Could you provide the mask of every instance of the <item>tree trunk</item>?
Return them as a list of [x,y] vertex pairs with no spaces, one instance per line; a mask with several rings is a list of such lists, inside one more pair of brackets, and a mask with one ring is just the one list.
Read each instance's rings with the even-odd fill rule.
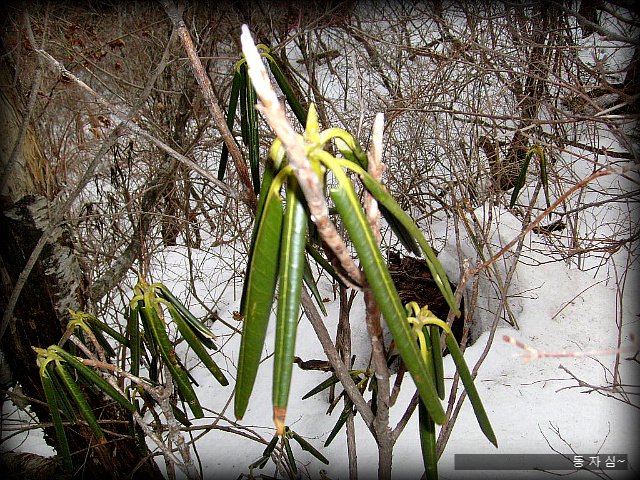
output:
[[[78,310],[86,307],[83,276],[74,254],[74,248],[69,235],[63,228],[59,228],[48,241],[24,286],[0,345],[5,362],[12,374],[10,384],[20,384],[26,396],[44,401],[45,397],[40,382],[35,353],[31,346],[45,348],[58,342],[69,319],[68,308]],[[23,124],[22,103],[13,82],[14,73],[3,63],[0,67],[0,84],[8,86],[0,91],[1,124],[0,164],[4,173],[11,158],[15,158],[8,181],[2,193],[0,224],[3,239],[0,243],[0,305],[4,311],[17,280],[41,235],[49,226],[49,200],[44,195],[47,190],[47,162],[40,152],[35,131],[31,126],[23,132],[22,146],[12,155]],[[129,435],[128,414],[124,409],[117,408],[102,395],[94,395],[87,389],[88,399],[98,418],[110,421],[104,424],[108,442],[98,447],[87,426],[71,425],[66,430],[74,464],[76,477],[110,479],[127,477],[137,468],[134,478],[163,478],[155,462],[143,452]],[[48,407],[33,402],[31,409],[40,422],[51,422]],[[55,448],[56,442],[53,428],[44,428],[45,441]]]

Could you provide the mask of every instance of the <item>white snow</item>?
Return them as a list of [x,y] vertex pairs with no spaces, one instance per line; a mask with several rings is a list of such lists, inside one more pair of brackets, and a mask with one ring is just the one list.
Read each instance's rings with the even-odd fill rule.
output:
[[[526,292],[514,299],[519,331],[502,322],[496,332],[494,342],[478,373],[476,383],[499,442],[498,451],[486,440],[477,425],[468,401],[464,405],[439,465],[441,478],[536,478],[550,475],[540,472],[509,472],[502,477],[496,472],[466,472],[453,470],[454,455],[458,453],[553,453],[552,447],[565,454],[628,453],[632,467],[637,446],[637,408],[578,386],[561,365],[589,385],[610,385],[614,356],[546,358],[525,362],[513,356],[524,352],[500,338],[506,334],[542,351],[586,351],[616,348],[616,290],[613,285],[557,262],[528,267],[520,265],[511,291]],[[303,394],[328,377],[326,373],[304,371],[295,367],[288,416],[289,426],[308,440],[331,461],[327,467],[293,444],[296,458],[313,479],[323,467],[330,479],[347,478],[346,439],[341,433],[326,450],[322,445],[337,419],[340,408],[336,408],[331,417],[325,416],[327,393],[302,401]],[[241,473],[248,473],[248,465],[260,456],[265,446],[238,435],[214,430],[196,442],[207,478],[235,478]],[[262,364],[249,409],[242,423],[269,440],[273,433],[271,418],[271,357]],[[422,468],[415,414],[396,444],[394,452],[394,473],[419,478]],[[196,392],[204,406],[221,413],[231,394],[231,387],[223,388],[201,368],[194,372],[200,386]],[[360,419],[356,418],[360,478],[375,478],[377,464],[377,450],[370,434]],[[297,354],[305,359],[326,358],[309,322],[303,316],[298,331]],[[352,313],[354,351],[361,362],[369,356],[363,319],[364,310],[360,299],[356,299]],[[5,443],[3,447],[43,454],[52,452],[33,430],[26,439],[24,435]],[[233,376],[240,336],[234,335],[214,359]],[[204,280],[216,283],[225,291],[218,304],[222,318],[229,319],[238,306],[231,289],[218,280],[219,272]],[[331,300],[325,304],[330,314],[324,319],[330,332],[335,332],[339,308],[329,284],[323,280],[320,284],[321,294]],[[399,420],[415,389],[407,377],[401,394],[392,412],[391,426]],[[623,323],[635,322],[637,308],[632,301],[638,294],[637,285],[629,284],[626,291],[628,301],[624,308]],[[488,335],[485,331],[465,353],[466,362],[472,367],[485,347]],[[638,384],[637,364],[622,360],[622,378],[625,383]],[[503,213],[499,241],[508,241],[515,232]],[[170,263],[185,261],[178,249],[165,259]],[[266,340],[266,355],[272,353],[273,321]],[[445,357],[445,370],[449,379],[455,370],[450,357]],[[274,474],[273,464],[269,463],[262,473]],[[592,474],[581,472],[571,478],[590,478]],[[229,329],[218,325],[215,330],[224,336]],[[228,419],[233,416],[231,406],[224,414]],[[209,418],[199,424],[210,424],[214,418]],[[210,272],[217,272],[214,264]]]
[[[633,353],[622,354],[619,373],[633,404],[620,401],[622,394],[608,397],[587,386],[611,386],[615,355],[539,358],[528,363],[515,356],[526,352],[501,339],[505,334],[543,352],[574,352],[616,349],[618,340],[618,322],[623,323],[622,347],[632,346],[628,333],[637,331],[639,287],[637,277],[637,263],[630,265],[621,303],[613,263],[602,269],[588,259],[580,269],[549,256],[538,236],[530,232],[524,240],[523,254],[509,289],[508,304],[519,325],[518,330],[501,320],[493,338],[493,343],[477,374],[476,384],[498,439],[499,449],[495,449],[480,432],[468,400],[464,404],[438,467],[442,479],[550,478],[552,473],[531,471],[486,472],[454,470],[454,455],[465,453],[553,454],[554,449],[564,454],[628,454],[630,467],[638,472],[637,450],[638,401],[634,397],[640,383],[638,363],[628,359]],[[222,414],[219,425],[241,431],[243,427],[269,441],[274,433],[271,402],[271,378],[274,326],[273,317],[266,338],[265,354],[246,416],[239,426],[233,424],[232,390],[240,338],[220,322],[213,325],[222,348],[212,356],[232,383],[222,388],[203,368],[195,368],[193,374],[201,386],[195,390],[203,406],[215,412],[193,425],[210,425]],[[338,418],[341,405],[326,417],[327,392],[303,401],[300,397],[329,376],[325,373],[294,369],[286,423],[330,460],[328,467],[291,442],[303,477],[319,478],[321,468],[331,480],[348,479],[347,448],[343,431],[328,448],[321,447]],[[199,296],[224,319],[240,329],[241,323],[233,320],[233,311],[238,310],[241,284],[231,285],[233,249],[222,245],[213,254],[195,250],[191,253],[201,275],[195,281]],[[213,429],[196,442],[206,478],[238,478],[261,455],[265,445],[236,434]],[[184,294],[188,265],[186,250],[178,246],[155,255],[155,281],[163,281],[189,305],[196,317],[205,315],[204,309]],[[465,352],[466,362],[473,367],[485,348],[500,299],[493,284],[484,277],[479,286],[480,298],[474,326],[477,339]],[[394,447],[394,477],[419,479],[423,472],[416,413]],[[376,478],[378,454],[374,440],[358,415],[356,419],[359,478]],[[426,226],[433,237],[445,243],[440,258],[451,279],[459,277],[459,262],[452,223],[442,222]],[[494,254],[521,231],[521,221],[504,209],[493,210],[491,242]],[[581,231],[612,233],[607,225],[620,226],[628,212],[610,205],[585,212]],[[364,309],[360,295],[355,301],[351,314],[353,350],[357,357],[356,369],[365,366],[370,350],[364,319]],[[301,317],[295,353],[304,360],[327,358],[307,318]],[[18,450],[50,455],[55,452],[43,443],[40,430],[29,430],[2,443],[3,450]],[[324,321],[330,333],[335,336],[339,306],[328,280],[322,278],[319,287],[329,313]],[[620,177],[612,175],[599,180],[595,189],[585,192],[584,204],[602,199],[598,192],[609,186],[623,192],[630,188]],[[400,419],[415,390],[408,375],[395,407],[391,411],[391,427]],[[7,427],[28,414],[5,402],[3,414],[3,439],[12,433]],[[593,164],[568,158],[574,178],[582,178],[593,170]],[[469,237],[461,235],[462,254],[475,262],[475,253]],[[625,270],[626,252],[623,248],[613,257],[619,274]],[[455,368],[450,357],[444,358],[448,393]],[[506,276],[512,256],[507,255],[495,264],[501,276]],[[272,461],[256,474],[275,475]],[[571,475],[572,479],[593,478],[594,474],[582,471]],[[629,478],[629,472],[606,472],[612,478]],[[480,220],[488,218],[484,205],[474,212]],[[234,264],[244,264],[245,259],[237,257]],[[587,384],[581,386],[568,372]]]

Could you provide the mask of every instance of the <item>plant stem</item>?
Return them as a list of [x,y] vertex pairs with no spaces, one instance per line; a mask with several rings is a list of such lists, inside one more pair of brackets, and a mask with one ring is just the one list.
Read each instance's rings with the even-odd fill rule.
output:
[[199,85],[206,103],[218,129],[232,157],[240,179],[245,188],[250,208],[255,211],[257,201],[255,192],[245,163],[239,148],[229,128],[219,105],[208,76],[196,51],[188,30],[182,17],[182,11],[169,0],[160,0],[174,27],[177,31],[189,59],[193,73]]
[[301,137],[296,133],[288,120],[268,77],[260,56],[246,25],[243,25],[243,32],[241,38],[243,51],[249,68],[248,72],[260,101],[256,107],[264,114],[268,122],[286,149],[289,159],[309,207],[311,220],[315,223],[322,238],[335,253],[343,267],[352,279],[361,284],[361,273],[359,269],[354,263],[345,244],[329,217],[329,211],[325,197],[321,180],[311,166],[304,151]]
[[[366,321],[371,343],[373,360],[377,385],[377,408],[374,423],[379,458],[378,473],[378,479],[391,479],[393,441],[393,434],[389,426],[389,411],[390,393],[389,374],[384,346],[383,334],[380,321],[381,317],[380,310],[374,294],[366,281],[364,287],[364,295],[366,311]],[[383,114],[379,113],[375,119],[372,138],[372,150],[368,156],[369,163],[368,168],[373,178],[379,181],[384,167],[381,162],[382,140],[382,133],[384,122]],[[369,192],[365,192],[364,203],[367,220],[379,249],[380,239],[380,214],[377,201]]]
[[[345,286],[339,285],[339,294],[340,310],[338,327],[336,335],[336,347],[341,355],[343,361],[348,369],[352,369],[351,344],[350,312],[354,295],[347,299],[347,290]],[[355,435],[355,430],[354,415],[349,415],[346,422],[346,431],[347,451],[349,466],[349,480],[357,480],[358,476],[357,459],[357,447]],[[330,394],[330,402],[332,402],[333,394],[335,385],[333,385]],[[344,403],[349,402],[345,396]]]
[[301,294],[301,301],[302,307],[314,330],[323,348],[326,355],[343,387],[353,402],[365,423],[375,437],[375,432],[373,424],[374,418],[372,411],[350,376],[347,369],[331,339],[330,335],[322,319],[304,285]]

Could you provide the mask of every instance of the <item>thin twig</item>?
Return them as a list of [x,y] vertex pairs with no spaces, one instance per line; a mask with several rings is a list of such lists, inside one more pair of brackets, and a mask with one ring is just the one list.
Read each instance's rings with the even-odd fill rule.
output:
[[303,286],[301,294],[301,303],[307,317],[312,325],[325,353],[344,389],[353,402],[365,423],[375,437],[375,430],[373,425],[374,417],[371,409],[356,386],[331,339],[330,335],[323,321],[305,287]]
[[[363,285],[366,310],[366,322],[372,348],[372,354],[377,386],[377,408],[374,421],[379,458],[378,471],[378,478],[390,478],[391,474],[393,443],[393,434],[389,426],[389,413],[390,393],[389,374],[384,346],[380,309],[374,294],[366,278],[363,277],[364,285]],[[378,113],[374,122],[372,137],[372,148],[368,155],[368,169],[373,178],[379,181],[385,166],[381,161],[382,149],[382,137],[384,122],[384,117],[383,113]],[[374,197],[367,191],[364,198],[364,203],[367,221],[378,246],[380,242],[380,213],[378,204]]]
[[182,10],[170,0],[160,0],[174,27],[177,31],[190,62],[193,73],[200,87],[206,104],[226,145],[233,160],[240,179],[246,190],[249,205],[255,210],[256,196],[247,167],[240,150],[229,128],[222,112],[208,76],[196,51],[190,34],[182,17]]
[[492,264],[503,255],[547,216],[559,205],[565,201],[572,193],[599,177],[615,173],[612,169],[604,169],[593,173],[572,187],[559,197],[556,201],[534,220],[524,229],[510,242],[497,253],[488,260],[477,267],[469,273],[473,274],[477,273],[481,270]]
[[528,352],[527,354],[515,354],[514,357],[522,357],[523,362],[529,362],[539,358],[550,357],[585,357],[607,355],[613,355],[621,353],[635,353],[640,351],[639,347],[626,347],[614,349],[609,349],[585,351],[543,351],[536,349],[521,342],[510,336],[504,335],[503,340],[516,346]]

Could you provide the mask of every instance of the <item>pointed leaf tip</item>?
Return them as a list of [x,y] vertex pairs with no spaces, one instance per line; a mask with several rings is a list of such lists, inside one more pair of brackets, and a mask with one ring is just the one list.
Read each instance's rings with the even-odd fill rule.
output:
[[282,436],[285,432],[285,421],[287,409],[285,408],[273,406],[273,419],[276,426],[277,431],[277,435]]

